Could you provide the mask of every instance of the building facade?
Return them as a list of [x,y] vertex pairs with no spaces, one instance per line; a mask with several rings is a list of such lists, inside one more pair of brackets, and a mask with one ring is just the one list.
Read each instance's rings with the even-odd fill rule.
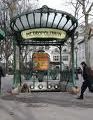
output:
[[[85,44],[84,35],[84,31],[85,27],[82,25],[80,26],[79,26],[77,30],[78,32],[78,37],[75,41],[75,47],[77,47],[78,48],[77,53],[77,65],[80,66],[80,64],[82,61],[86,61],[85,50]],[[90,66],[93,70],[93,24],[92,22],[89,26],[89,28],[91,31],[90,36],[88,37],[90,37],[88,41],[88,49],[89,59],[88,57],[90,65]],[[76,57],[76,52],[75,55]]]

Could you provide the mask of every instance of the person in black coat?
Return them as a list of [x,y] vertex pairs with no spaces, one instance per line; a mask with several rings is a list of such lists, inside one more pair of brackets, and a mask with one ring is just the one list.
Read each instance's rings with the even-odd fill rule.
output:
[[82,74],[84,82],[82,84],[81,89],[81,93],[79,97],[76,99],[83,99],[84,97],[84,93],[87,88],[90,88],[90,77],[88,69],[89,71],[89,69],[86,63],[85,62],[81,62],[81,63],[83,69]]
[[3,70],[1,66],[0,67],[0,93],[1,91],[1,77],[4,77],[5,75]]

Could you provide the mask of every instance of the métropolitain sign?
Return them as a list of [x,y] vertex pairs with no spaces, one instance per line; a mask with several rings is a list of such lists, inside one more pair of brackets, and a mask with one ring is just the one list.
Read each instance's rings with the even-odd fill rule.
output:
[[31,29],[23,31],[21,33],[22,38],[25,39],[38,38],[47,38],[60,39],[64,39],[66,36],[66,32],[62,30],[55,29],[43,28],[39,28],[37,29]]

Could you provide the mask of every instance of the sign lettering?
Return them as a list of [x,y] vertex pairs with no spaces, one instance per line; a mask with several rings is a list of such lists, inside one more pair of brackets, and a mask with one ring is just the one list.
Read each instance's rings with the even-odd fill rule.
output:
[[47,38],[60,39],[64,39],[66,36],[66,32],[62,30],[54,29],[42,28],[38,28],[40,29],[33,29],[22,31],[21,34],[22,38],[25,39],[38,38]]

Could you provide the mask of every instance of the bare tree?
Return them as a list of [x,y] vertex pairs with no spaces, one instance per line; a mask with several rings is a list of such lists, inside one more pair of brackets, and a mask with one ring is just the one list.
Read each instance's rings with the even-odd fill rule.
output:
[[[29,0],[2,0],[0,2],[1,5],[0,6],[1,11],[0,12],[0,20],[1,18],[0,23],[0,25],[5,32],[6,35],[5,40],[1,41],[1,44],[0,45],[2,49],[0,52],[4,53],[2,54],[4,55],[2,55],[4,59],[5,57],[6,63],[6,72],[8,72],[8,68],[9,58],[11,55],[11,53],[13,57],[13,36],[11,36],[11,30],[9,26],[10,26],[10,19],[18,14],[22,14],[21,13],[28,10],[28,6],[30,5],[30,10],[31,8],[32,3],[34,8],[35,7],[37,6],[34,6],[34,0],[31,4]],[[24,11],[24,5],[26,9]],[[28,5],[26,2],[28,1]]]
[[5,66],[6,72],[8,72],[8,67],[10,60],[9,62],[9,58],[13,53],[13,47],[12,43],[13,45],[12,36],[9,36],[9,29],[7,25],[9,25],[7,23],[9,20],[9,13],[8,15],[9,11],[8,13],[8,7],[6,3],[3,3],[6,1],[4,0],[5,1],[0,1],[1,5],[1,11],[0,11],[2,16],[1,17],[1,24],[2,22],[1,27],[5,32],[5,39],[0,42],[0,46],[2,49],[1,50],[1,54],[2,60],[3,58],[6,62],[5,61],[6,65]]
[[[73,16],[78,20],[79,19],[79,15],[80,7],[81,6],[77,0],[76,1],[74,0],[67,0],[66,4],[68,5],[66,6],[70,5],[71,6],[72,5],[73,10],[72,8],[73,14]],[[70,58],[69,67],[71,68],[72,63],[72,59],[71,61],[72,57],[71,44],[71,39],[69,39],[65,44],[67,45],[65,46],[69,46],[67,47],[71,49],[69,50]],[[77,32],[74,33],[77,34]]]
[[[89,46],[89,42],[88,42],[91,36],[91,30],[89,20],[90,22],[89,17],[92,16],[93,16],[91,13],[93,11],[92,7],[93,9],[93,1],[89,0],[69,0],[70,5],[71,5],[71,3],[74,8],[74,15],[79,21],[83,16],[84,20],[83,23],[80,24],[83,24],[85,26],[84,30],[83,34],[84,33],[85,47],[85,52],[86,62],[90,67],[90,61],[89,63],[90,59],[90,55]],[[82,12],[81,16],[79,15],[79,11],[83,11]]]
[[90,54],[88,41],[89,39],[89,32],[90,34],[89,30],[90,32],[89,21],[89,16],[91,15],[91,11],[93,6],[93,1],[89,0],[77,0],[80,4],[82,7],[82,14],[84,15],[85,29],[84,31],[85,35],[84,33],[85,47],[85,51],[86,61],[89,66],[90,66],[90,61],[89,63],[90,59],[89,60],[90,56],[89,57]]

